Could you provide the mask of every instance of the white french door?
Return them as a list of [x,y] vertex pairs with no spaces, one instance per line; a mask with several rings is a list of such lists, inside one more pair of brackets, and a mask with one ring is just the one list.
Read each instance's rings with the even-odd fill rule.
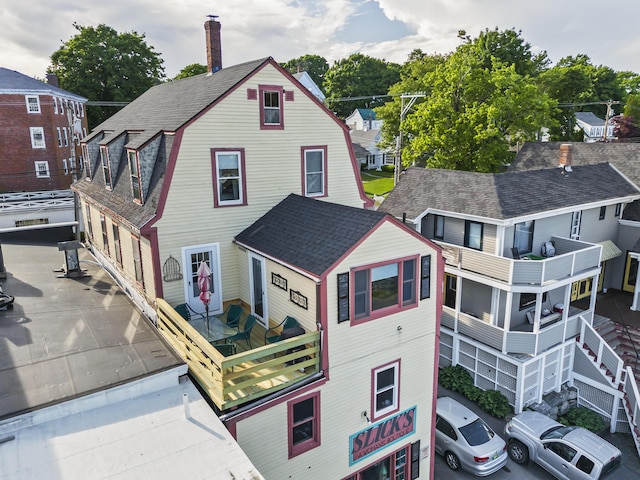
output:
[[268,328],[268,319],[266,295],[266,270],[264,258],[249,252],[249,269],[251,300],[251,310],[258,321],[264,328]]
[[205,308],[199,297],[200,293],[198,285],[198,269],[201,261],[207,262],[211,272],[210,283],[210,292],[209,313],[212,314],[222,313],[222,307],[221,278],[220,271],[219,244],[214,244],[198,245],[183,248],[183,261],[184,281],[185,301],[191,308],[197,312],[205,313]]

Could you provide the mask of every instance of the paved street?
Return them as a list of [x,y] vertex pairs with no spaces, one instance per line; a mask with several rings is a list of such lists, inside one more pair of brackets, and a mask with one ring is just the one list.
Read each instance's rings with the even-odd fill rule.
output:
[[[615,434],[606,439],[615,444],[623,453],[623,465],[614,472],[613,480],[636,480],[640,478],[640,460],[630,435]],[[553,480],[554,478],[538,465],[532,462],[525,465],[518,465],[509,458],[506,467],[487,478],[494,480]],[[482,417],[491,427],[497,433],[504,438],[503,430],[505,422],[495,418],[484,412],[476,405],[457,392],[453,392],[439,387],[437,396],[449,396],[462,403]],[[449,468],[443,458],[435,453],[435,480],[442,479],[461,480],[478,478],[471,474],[463,471],[452,472]]]

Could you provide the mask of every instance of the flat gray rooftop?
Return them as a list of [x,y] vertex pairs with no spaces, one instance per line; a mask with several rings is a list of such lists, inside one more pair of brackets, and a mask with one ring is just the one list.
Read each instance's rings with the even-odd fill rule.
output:
[[64,264],[64,252],[59,251],[56,241],[15,241],[0,237],[7,279],[0,279],[4,293],[15,296],[13,309],[0,310],[0,420],[108,388],[182,365],[182,361],[161,338],[154,326],[143,316],[107,273],[96,264],[90,252],[84,249],[79,250],[81,268],[87,270],[87,276],[79,278],[58,278],[58,271]]

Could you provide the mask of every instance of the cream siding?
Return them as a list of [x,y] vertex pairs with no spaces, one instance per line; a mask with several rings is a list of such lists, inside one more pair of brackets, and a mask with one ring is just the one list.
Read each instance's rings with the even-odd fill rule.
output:
[[[265,478],[342,478],[390,454],[402,446],[421,440],[421,450],[430,449],[434,377],[437,367],[434,362],[436,339],[437,254],[433,248],[420,239],[408,234],[400,234],[398,226],[387,222],[361,244],[329,274],[327,280],[327,341],[325,345],[329,356],[328,372],[330,380],[319,388],[321,411],[321,446],[288,460],[287,427],[287,403],[281,403],[239,422],[236,428],[238,442]],[[349,322],[337,324],[337,274],[350,271],[353,267],[409,256],[432,254],[431,271],[431,297],[419,302],[418,307],[352,327]],[[349,466],[349,436],[369,427],[361,412],[366,411],[371,419],[372,369],[400,360],[400,411],[416,406],[416,431],[394,444],[384,447],[368,458]],[[427,458],[421,465],[422,476],[428,476],[429,462]],[[391,244],[395,245],[392,252],[387,246]]]
[[[220,248],[223,300],[229,300],[240,296],[240,275],[232,241],[235,235],[251,224],[290,193],[302,194],[301,146],[327,146],[327,201],[360,207],[363,203],[358,190],[359,174],[354,170],[349,153],[348,140],[342,128],[314,102],[272,66],[268,65],[236,90],[185,128],[181,146],[162,218],[157,223],[161,263],[171,254],[178,259],[182,246],[219,242]],[[211,148],[244,148],[247,206],[213,208],[213,197]],[[247,100],[247,88],[257,89],[259,85],[282,85],[286,91],[294,90],[294,101],[284,101],[284,130],[259,130],[259,100]],[[164,284],[164,296],[171,304],[183,301],[183,287],[173,282]]]

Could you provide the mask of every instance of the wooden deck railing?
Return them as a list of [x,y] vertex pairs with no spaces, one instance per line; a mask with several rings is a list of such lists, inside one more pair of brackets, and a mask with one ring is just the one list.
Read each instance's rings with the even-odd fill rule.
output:
[[158,329],[189,366],[190,372],[221,411],[240,405],[278,391],[318,372],[320,368],[320,332],[312,332],[272,344],[258,347],[232,356],[224,357],[163,299],[157,299]]

